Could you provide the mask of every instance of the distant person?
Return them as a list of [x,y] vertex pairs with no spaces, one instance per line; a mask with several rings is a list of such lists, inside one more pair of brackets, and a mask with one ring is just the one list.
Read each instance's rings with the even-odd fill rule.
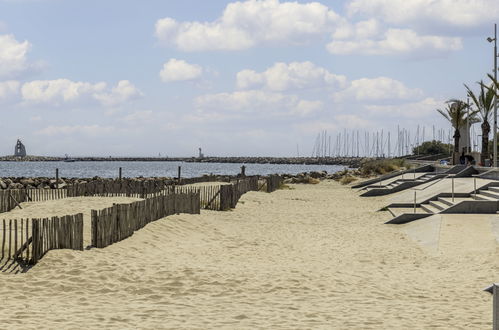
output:
[[466,159],[465,152],[463,151],[459,159],[461,165],[465,165],[466,161]]
[[475,161],[474,157],[471,155],[467,155],[465,156],[466,164],[467,165],[474,165]]

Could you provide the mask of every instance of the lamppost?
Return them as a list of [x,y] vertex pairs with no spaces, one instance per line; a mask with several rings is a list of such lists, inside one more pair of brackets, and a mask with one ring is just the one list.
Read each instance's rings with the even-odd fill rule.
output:
[[[494,145],[493,150],[493,166],[497,168],[497,97],[495,97],[494,100],[494,120],[493,131],[494,137],[493,141]],[[489,37],[488,36],[487,41],[492,42],[490,43],[494,42],[494,78],[497,83],[497,60],[498,56],[497,49],[497,24],[494,24],[494,38]]]

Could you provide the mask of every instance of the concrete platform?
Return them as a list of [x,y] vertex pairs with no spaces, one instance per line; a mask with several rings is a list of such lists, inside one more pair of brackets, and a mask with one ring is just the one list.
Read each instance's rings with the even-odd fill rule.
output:
[[[452,192],[452,178],[445,178],[435,182],[430,182],[411,189],[395,193],[388,199],[389,203],[414,203],[414,191],[416,191],[416,200],[418,204],[442,192]],[[469,193],[473,191],[474,187],[474,178],[454,178],[454,189],[455,193]],[[493,181],[493,180],[477,178],[476,181],[477,189]]]

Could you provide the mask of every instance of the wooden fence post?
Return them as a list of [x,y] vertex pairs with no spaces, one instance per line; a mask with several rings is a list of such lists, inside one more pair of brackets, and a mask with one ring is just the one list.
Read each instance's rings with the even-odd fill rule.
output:
[[56,168],[56,189],[60,188],[59,187],[59,170],[60,169]]

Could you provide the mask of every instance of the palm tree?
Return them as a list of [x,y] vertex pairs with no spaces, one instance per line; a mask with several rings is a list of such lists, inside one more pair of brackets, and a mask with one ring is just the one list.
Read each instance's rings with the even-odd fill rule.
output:
[[494,106],[494,100],[495,92],[492,84],[488,87],[484,85],[483,81],[479,82],[480,88],[480,94],[476,95],[466,84],[464,85],[467,90],[469,96],[472,100],[477,109],[479,114],[482,119],[481,130],[482,128],[482,139],[481,158],[481,162],[488,158],[488,149],[490,129],[489,119],[492,114]]
[[[497,91],[499,91],[499,81],[496,80],[493,75],[489,73],[490,74],[487,74],[491,81],[493,86],[487,87],[488,86],[484,86],[488,89],[492,88],[496,90]],[[499,95],[499,93],[495,94],[498,95]]]
[[[478,122],[479,120],[476,116],[477,111],[468,112],[468,108],[469,108],[468,104],[460,100],[453,99],[446,102],[447,106],[444,110],[438,108],[437,110],[441,115],[449,121],[455,130],[453,135],[454,141],[454,154],[459,153],[460,130],[466,123],[469,117],[470,124]],[[457,160],[453,158],[454,164]]]

